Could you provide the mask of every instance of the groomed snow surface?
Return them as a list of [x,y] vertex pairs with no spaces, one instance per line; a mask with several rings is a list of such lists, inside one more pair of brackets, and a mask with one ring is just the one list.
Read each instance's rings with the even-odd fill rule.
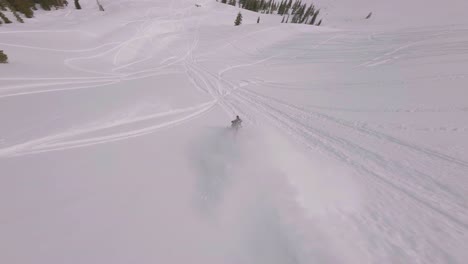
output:
[[[0,65],[0,263],[22,264],[215,263],[247,264],[252,263],[468,263],[468,36],[467,1],[421,1],[321,0],[316,2],[322,9],[323,27],[280,23],[282,17],[260,14],[261,24],[255,24],[259,14],[243,11],[244,25],[233,27],[238,8],[207,0],[123,0],[101,1],[107,11],[99,13],[94,0],[80,0],[84,10],[67,9],[50,12],[37,11],[35,19],[0,27],[0,46],[10,58],[10,64]],[[227,128],[237,113],[244,121],[244,127],[236,133]],[[371,20],[363,19],[372,11]]]

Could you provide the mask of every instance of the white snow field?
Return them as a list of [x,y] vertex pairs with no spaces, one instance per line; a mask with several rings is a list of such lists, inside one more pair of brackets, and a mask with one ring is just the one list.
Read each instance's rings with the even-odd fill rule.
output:
[[[468,30],[467,1],[403,0],[316,0],[323,17],[323,27],[280,23],[282,17],[242,11],[245,22],[237,28],[232,25],[239,9],[210,0],[100,0],[107,11],[99,13],[94,0],[80,0],[84,10],[74,10],[72,1],[66,10],[39,12],[25,23],[0,26],[0,47],[9,57],[10,64],[0,64],[0,263],[18,264],[221,263],[232,264],[293,263],[468,263]],[[237,113],[245,122],[237,134],[227,128]],[[372,11],[371,20],[363,19]]]

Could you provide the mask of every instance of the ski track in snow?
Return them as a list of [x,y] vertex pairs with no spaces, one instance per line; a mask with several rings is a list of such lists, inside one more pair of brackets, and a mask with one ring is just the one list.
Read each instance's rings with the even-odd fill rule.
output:
[[[439,166],[456,166],[457,174],[461,176],[466,172],[468,162],[422,146],[408,142],[375,130],[357,125],[319,112],[314,112],[254,93],[241,85],[237,85],[222,78],[222,74],[237,67],[233,66],[220,71],[217,76],[211,73],[211,78],[218,78],[218,89],[224,86],[224,93],[230,96],[223,103],[226,110],[232,113],[241,113],[253,122],[260,119],[269,120],[307,146],[312,149],[319,149],[367,176],[373,185],[381,186],[382,192],[398,193],[407,198],[417,211],[425,215],[431,225],[438,223],[448,223],[453,231],[449,236],[454,237],[461,243],[463,236],[459,236],[460,232],[465,233],[468,228],[468,207],[463,200],[464,194],[468,191],[467,186],[451,186],[443,181],[415,168],[356,144],[342,137],[333,136],[329,131],[339,131],[343,129],[349,129],[370,138],[382,141],[386,144],[394,144],[397,149],[404,148],[418,155],[426,156],[430,159],[426,165],[427,171],[438,170]],[[330,123],[339,127],[326,131],[309,125],[311,120],[314,125],[317,121]],[[411,46],[425,41],[418,41],[394,50],[392,54]],[[238,68],[256,64],[256,62],[251,64],[239,65]],[[392,203],[398,203],[396,199],[391,197]],[[419,189],[419,193],[414,193],[413,189]],[[256,111],[260,116],[252,115]],[[235,107],[237,105],[237,111],[232,111]],[[439,165],[440,161],[446,165]],[[434,218],[434,214],[438,215],[438,218]],[[205,77],[204,84],[208,83]],[[250,112],[244,110],[250,108]]]
[[[74,137],[78,135],[109,128],[109,125],[99,126],[68,132],[30,141],[0,149],[0,156],[8,157],[17,156],[82,147],[91,146],[104,143],[127,139],[148,134],[163,128],[167,128],[175,125],[182,124],[205,113],[212,108],[215,104],[219,104],[231,115],[236,113],[236,109],[223,103],[224,98],[230,93],[220,91],[219,87],[214,88],[214,85],[207,81],[207,77],[202,75],[194,65],[193,52],[197,47],[198,41],[198,36],[196,33],[192,45],[185,55],[178,59],[166,64],[162,63],[158,68],[115,75],[119,77],[100,77],[80,78],[79,81],[71,81],[66,78],[45,78],[45,80],[66,80],[66,82],[58,82],[8,86],[1,88],[11,92],[0,93],[0,99],[8,97],[30,95],[41,93],[94,88],[111,85],[126,80],[142,79],[163,74],[162,69],[180,62],[184,62],[188,79],[193,83],[196,88],[212,96],[214,101],[202,104],[202,109],[198,106],[172,110],[166,113],[158,113],[144,117],[136,118],[133,120],[122,120],[111,125],[117,127],[123,124],[128,124],[158,117],[192,110],[194,113],[188,113],[187,116],[164,123],[132,131],[108,135],[104,137],[79,139],[81,140],[67,140],[67,138]],[[91,56],[68,59],[65,60],[65,65],[73,69],[87,73],[93,73],[99,75],[106,75],[109,73],[88,70],[73,66],[70,61],[96,58],[108,54],[112,54],[117,50],[114,56],[114,63],[121,50],[131,42],[139,38],[138,32],[149,30],[141,25],[135,37],[108,50]],[[268,60],[272,58],[267,58],[252,63],[230,66],[218,73],[220,75],[234,69],[251,66]],[[61,86],[65,85],[94,83],[95,81],[103,84],[79,86],[70,88],[44,89],[40,89],[40,87]],[[99,49],[109,44],[105,44],[94,48],[71,52],[91,51]],[[32,91],[24,92],[17,92],[16,90],[25,88],[39,88]],[[143,61],[142,60],[119,67],[120,70]],[[40,48],[19,45],[16,47],[36,49]],[[147,75],[136,77],[130,77],[143,73],[150,73]],[[141,20],[142,25],[153,21]],[[248,37],[254,33],[250,33],[240,38]],[[15,80],[13,79],[3,78],[6,80]],[[32,79],[37,83],[37,79]]]
[[[105,56],[111,56],[114,64],[118,64],[120,54],[133,42],[148,37],[139,37],[139,31],[134,37],[123,43],[117,44],[113,43],[111,48],[102,52],[84,56],[65,59],[64,65],[76,71],[95,75],[100,77],[66,78],[30,78],[31,82],[26,84],[15,84],[3,87],[0,96],[0,100],[21,96],[30,96],[41,93],[60,92],[81,89],[90,89],[108,86],[127,80],[137,80],[164,74],[162,70],[170,66],[182,63],[187,77],[194,87],[200,91],[211,96],[213,100],[199,105],[150,114],[133,118],[121,119],[72,130],[5,147],[0,149],[0,157],[6,158],[57,151],[92,146],[141,136],[188,122],[193,119],[201,117],[218,105],[230,115],[243,112],[225,99],[238,89],[231,87],[226,90],[220,83],[221,75],[231,70],[244,68],[265,62],[273,57],[262,59],[251,63],[228,66],[217,74],[213,74],[202,68],[195,62],[193,51],[197,49],[199,41],[198,34],[194,34],[194,39],[186,54],[182,54],[169,60],[164,61],[156,68],[137,71],[126,71],[127,68],[152,59],[149,57],[116,67],[110,72],[92,70],[75,65],[76,62],[91,60]],[[297,245],[292,248],[293,244],[285,238],[278,223],[270,227],[267,233],[259,233],[259,238],[271,236],[270,246],[278,247],[278,252],[270,251],[269,255],[277,255],[275,261],[292,263],[298,261],[299,256]],[[72,53],[98,51],[110,44],[93,48],[69,51],[56,49],[45,49],[28,46],[16,45],[17,48],[60,52],[74,52]],[[275,215],[265,218],[260,214],[258,220],[252,215],[252,224],[257,225],[255,221],[259,221],[264,228],[268,222],[275,223]],[[162,117],[169,118],[169,121],[158,122],[135,129],[131,128],[144,121],[157,120]],[[93,133],[106,131],[117,132],[93,136]],[[268,209],[269,204],[258,208],[261,211]],[[153,22],[146,20],[141,20],[142,24]],[[256,32],[252,32],[243,37],[248,37]],[[323,251],[321,259],[326,258]],[[231,41],[225,45],[232,45]],[[15,81],[14,77],[8,81]],[[271,237],[278,234],[278,238]],[[299,217],[293,221],[298,222]],[[202,55],[208,56],[209,52]],[[260,245],[250,245],[256,247]]]
[[[273,112],[278,116],[285,116],[287,123],[291,123],[290,128],[295,128],[304,127],[301,133],[305,133],[305,135],[312,135],[312,139],[318,135],[318,140],[311,147],[318,145],[338,158],[343,162],[349,163],[353,167],[359,170],[362,170],[371,175],[383,181],[393,188],[409,196],[424,205],[437,212],[461,227],[468,230],[468,225],[465,223],[468,219],[468,209],[463,205],[445,205],[455,211],[463,212],[463,221],[453,217],[448,213],[434,207],[431,203],[437,201],[442,202],[444,197],[437,197],[433,200],[434,193],[428,193],[428,198],[433,201],[426,201],[413,195],[411,189],[416,188],[420,183],[415,186],[408,186],[400,187],[396,184],[387,180],[384,176],[380,175],[362,163],[353,160],[352,155],[358,154],[367,159],[371,159],[389,173],[406,174],[402,181],[407,177],[416,176],[427,181],[430,176],[394,161],[390,161],[376,153],[355,144],[343,138],[335,137],[326,132],[316,128],[311,127],[306,123],[302,123],[293,116],[300,116],[300,114],[288,114],[286,115],[284,111],[280,111],[276,108],[272,107],[272,100],[267,100],[265,104],[265,99],[256,95],[252,99],[252,95],[250,92],[250,98],[244,96],[243,99],[248,101],[251,105],[256,104],[262,106],[264,110],[263,114],[271,117]],[[452,162],[462,167],[466,167],[466,163],[455,159],[449,159],[445,156],[435,156],[445,161]],[[421,148],[404,144],[390,137],[390,142],[419,151]],[[354,154],[348,154],[340,153],[338,149],[329,143],[335,144],[341,148]],[[339,125],[349,127],[349,125],[344,124],[335,120],[327,118],[326,121],[331,121]],[[286,107],[294,109],[295,107],[286,104]],[[368,134],[366,130],[366,135],[375,137],[375,134]],[[301,140],[307,142],[310,136]],[[319,118],[323,119],[323,115],[319,114]],[[377,137],[380,139],[389,139],[384,137]],[[451,191],[444,195],[452,195]],[[305,114],[311,115],[310,111]],[[426,154],[434,152],[423,152]],[[435,179],[432,179],[434,185]],[[304,116],[304,112],[300,113]],[[444,183],[436,183],[440,185]],[[358,129],[359,132],[364,132],[362,131]],[[448,197],[452,199],[455,197]]]
[[[168,128],[172,126],[179,125],[192,119],[212,109],[214,105],[213,101],[198,106],[172,110],[167,112],[160,112],[155,114],[129,119],[119,120],[109,124],[105,124],[83,129],[50,136],[43,138],[19,144],[6,148],[0,149],[0,157],[10,157],[54,151],[90,146],[127,139],[148,134],[164,128]],[[67,140],[69,138],[73,138],[85,134],[116,127],[125,126],[148,120],[154,119],[167,116],[175,115],[182,114],[185,116],[165,122],[139,129],[96,137],[91,137],[75,140],[71,139]]]
[[[121,120],[110,125],[105,125],[78,130],[50,136],[43,138],[0,149],[0,156],[20,156],[26,154],[32,154],[88,146],[121,140],[143,135],[168,127],[183,123],[211,109],[214,104],[211,101],[200,106],[189,107],[182,109],[175,109],[165,113],[158,113],[143,117],[139,117],[132,120]],[[7,90],[7,92],[0,93],[0,99],[8,97],[30,95],[34,94],[61,91],[96,88],[113,84],[129,79],[133,80],[147,78],[161,74],[161,70],[180,61],[174,61],[168,64],[162,64],[158,68],[136,72],[132,72],[125,74],[114,74],[89,70],[74,66],[71,62],[80,60],[91,59],[114,53],[113,59],[115,63],[121,51],[128,46],[131,42],[141,38],[139,34],[153,27],[154,19],[147,18],[152,9],[150,9],[145,16],[146,18],[142,22],[134,37],[106,51],[89,56],[67,59],[63,62],[67,66],[78,71],[100,75],[106,75],[111,74],[111,77],[87,77],[79,78],[80,81],[70,81],[76,78],[34,78],[35,84],[39,80],[63,80],[67,82],[41,83],[37,84],[17,85],[2,87],[2,90]],[[182,118],[178,118],[170,121],[141,129],[106,136],[97,138],[88,138],[79,140],[63,141],[63,139],[95,131],[154,118],[169,115],[187,112],[188,111],[193,111]],[[104,47],[116,43],[109,43],[92,48],[80,50],[71,50],[47,49],[22,45],[11,45],[11,46],[28,49],[32,49],[62,52],[85,52],[98,50]],[[104,84],[88,85],[70,88],[44,89],[36,89],[26,92],[17,92],[18,89],[69,85],[72,84],[86,84],[96,82]],[[56,33],[57,31],[17,31],[15,32],[1,32],[4,33],[13,33],[17,34],[38,32],[39,33]],[[143,61],[139,60],[119,67],[120,70]],[[131,77],[144,72],[150,72],[149,76]],[[15,78],[3,78],[3,80],[15,80]],[[58,31],[60,32],[76,32],[74,31]],[[148,23],[150,26],[142,26]],[[63,142],[56,142],[61,139]]]

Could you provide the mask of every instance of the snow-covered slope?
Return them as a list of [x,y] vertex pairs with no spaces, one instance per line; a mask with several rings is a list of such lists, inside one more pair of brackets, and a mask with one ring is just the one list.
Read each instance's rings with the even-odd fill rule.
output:
[[[239,28],[232,25],[239,9],[213,1],[101,0],[107,12],[98,12],[94,1],[81,1],[84,10],[69,9],[40,13],[26,23],[0,27],[0,48],[9,55],[10,64],[0,65],[0,263],[391,263],[465,263],[468,225],[468,107],[467,102],[468,20],[461,15],[468,3],[452,0],[438,6],[436,1],[369,1],[321,0],[316,3],[323,11],[324,27],[280,23],[281,17],[261,14],[261,24],[256,24],[258,14],[242,10],[245,22]],[[244,119],[244,126],[237,134],[226,128],[237,113]],[[373,16],[368,20],[362,19],[372,10]]]
[[[402,0],[389,1],[385,0],[314,0],[313,2],[321,9],[324,20],[328,26],[363,29],[368,27],[375,28],[406,28],[423,27],[459,24],[465,24],[467,20],[465,13],[466,5],[466,1],[462,0],[448,0],[443,2],[432,0],[412,0],[408,1]],[[363,19],[372,11],[371,19],[367,20]]]

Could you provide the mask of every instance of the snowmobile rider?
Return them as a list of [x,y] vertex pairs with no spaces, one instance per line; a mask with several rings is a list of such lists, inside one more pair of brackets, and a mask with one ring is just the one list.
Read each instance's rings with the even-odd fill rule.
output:
[[235,120],[231,121],[232,125],[232,127],[238,127],[236,128],[240,127],[240,126],[242,122],[242,121],[239,117],[238,115],[237,115]]

